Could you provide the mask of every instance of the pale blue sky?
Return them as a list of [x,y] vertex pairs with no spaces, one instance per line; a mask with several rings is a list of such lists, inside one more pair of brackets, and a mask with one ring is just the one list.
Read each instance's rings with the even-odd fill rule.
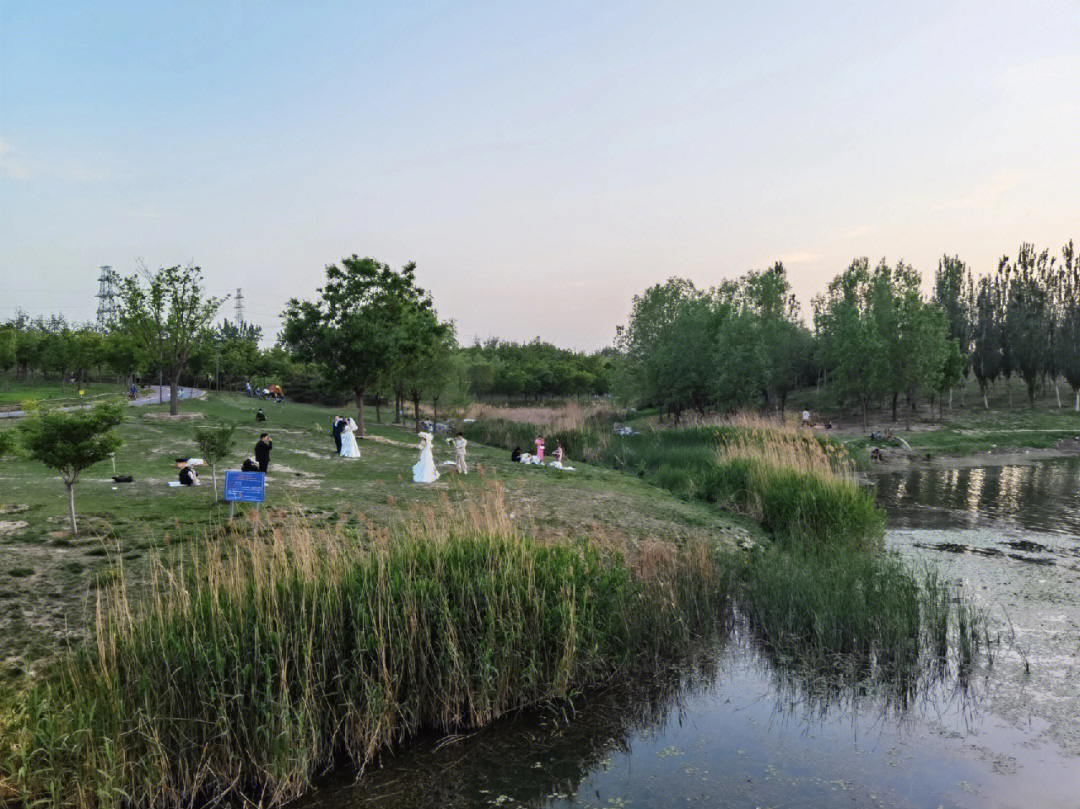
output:
[[635,292],[675,273],[707,286],[783,258],[804,304],[855,256],[902,258],[929,273],[943,253],[957,253],[983,272],[1025,239],[1056,248],[1080,231],[1080,3],[598,3],[57,3],[0,1],[0,319],[21,306],[33,313],[59,310],[76,319],[93,316],[98,264],[132,272],[137,258],[152,266],[195,260],[216,293],[243,286],[249,317],[273,333],[285,298],[312,294],[326,264],[355,251],[398,265],[414,259],[443,316],[456,319],[461,337],[543,338],[589,349],[609,343]]

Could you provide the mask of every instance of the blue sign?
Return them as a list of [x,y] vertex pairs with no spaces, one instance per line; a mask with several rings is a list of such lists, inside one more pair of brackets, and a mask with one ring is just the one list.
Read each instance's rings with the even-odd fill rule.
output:
[[228,501],[260,503],[264,501],[265,493],[265,473],[257,472],[225,471],[225,500]]

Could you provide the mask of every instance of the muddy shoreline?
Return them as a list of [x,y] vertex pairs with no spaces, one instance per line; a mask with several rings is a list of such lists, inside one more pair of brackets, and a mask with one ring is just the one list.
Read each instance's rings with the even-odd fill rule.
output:
[[950,453],[935,453],[919,449],[908,450],[897,447],[881,448],[882,461],[871,461],[867,473],[890,472],[913,469],[953,469],[986,466],[1005,466],[1031,464],[1039,461],[1074,458],[1080,457],[1080,439],[1067,439],[1050,448],[997,447],[960,454]]

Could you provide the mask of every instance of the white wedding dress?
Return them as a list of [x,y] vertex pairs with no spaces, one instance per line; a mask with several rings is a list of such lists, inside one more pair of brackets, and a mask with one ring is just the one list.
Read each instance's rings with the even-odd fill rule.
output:
[[360,451],[355,437],[355,433],[358,428],[354,421],[349,419],[343,429],[341,436],[341,446],[340,457],[347,458],[361,458]]
[[432,452],[432,434],[423,432],[419,434],[421,440],[419,458],[413,469],[413,483],[433,483],[440,477],[434,462]]

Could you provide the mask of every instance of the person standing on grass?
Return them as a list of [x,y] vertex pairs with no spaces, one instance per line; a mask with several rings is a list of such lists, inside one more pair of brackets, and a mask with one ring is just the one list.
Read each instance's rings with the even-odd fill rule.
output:
[[272,448],[272,442],[267,433],[260,433],[259,439],[255,446],[254,453],[260,472],[265,474],[268,470],[270,456],[270,452]]
[[543,437],[538,436],[535,441],[536,450],[535,457],[538,458],[541,463],[543,462],[544,454],[544,441]]
[[342,448],[342,435],[346,422],[344,418],[339,415],[334,417],[332,425],[332,432],[335,445],[335,454],[340,456]]
[[453,442],[455,453],[456,468],[458,473],[468,475],[468,468],[466,460],[466,450],[467,442],[462,433],[458,432]]

